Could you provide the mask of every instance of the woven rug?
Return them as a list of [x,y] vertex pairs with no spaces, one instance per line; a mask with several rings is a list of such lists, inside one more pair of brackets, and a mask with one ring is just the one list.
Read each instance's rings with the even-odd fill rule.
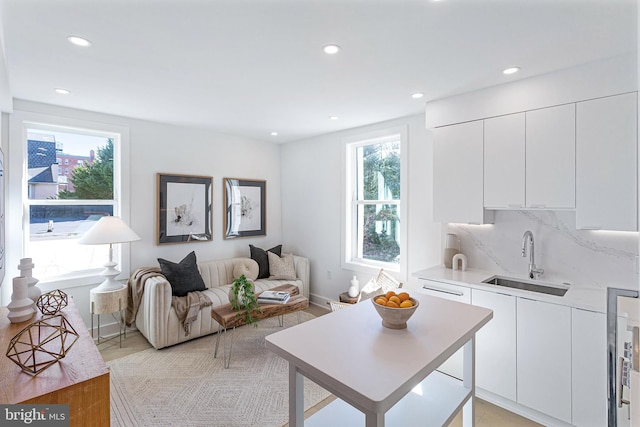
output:
[[[111,425],[124,427],[143,426],[207,426],[211,427],[254,426],[281,426],[288,421],[288,363],[265,348],[264,337],[283,329],[278,326],[277,318],[261,320],[258,327],[246,326],[235,329],[230,368],[224,369],[222,357],[222,338],[217,358],[213,357],[216,334],[197,339],[161,350],[149,349],[108,362],[111,372]],[[305,378],[304,389],[305,411],[329,396],[328,392]],[[297,316],[285,316],[285,328],[297,324]],[[305,312],[300,312],[302,321],[310,320],[314,316]],[[227,333],[227,345],[232,334]]]

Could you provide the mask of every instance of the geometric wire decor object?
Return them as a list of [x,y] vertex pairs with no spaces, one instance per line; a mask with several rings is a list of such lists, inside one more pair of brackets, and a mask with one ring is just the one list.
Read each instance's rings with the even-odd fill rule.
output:
[[11,339],[6,355],[25,372],[32,375],[36,375],[42,371],[66,356],[66,354],[77,340],[79,335],[63,315],[59,314],[31,323]]
[[55,290],[44,294],[40,296],[36,302],[36,305],[44,315],[53,315],[57,313],[61,310],[68,305],[68,298],[67,294],[60,290]]

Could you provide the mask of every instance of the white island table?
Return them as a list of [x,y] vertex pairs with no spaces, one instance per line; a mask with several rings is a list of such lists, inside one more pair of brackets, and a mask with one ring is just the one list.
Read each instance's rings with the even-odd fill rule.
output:
[[[266,337],[266,347],[289,362],[289,426],[296,427],[304,425],[303,382],[305,376],[333,394],[338,398],[306,420],[308,426],[349,426],[364,425],[368,427],[397,426],[440,426],[449,423],[462,408],[464,426],[473,425],[473,399],[475,390],[474,367],[475,333],[492,318],[493,312],[487,309],[428,296],[415,294],[421,305],[408,322],[407,329],[393,330],[382,327],[381,320],[370,301],[364,301],[349,307],[273,334]],[[464,346],[464,377],[462,381],[435,371],[443,361]]]

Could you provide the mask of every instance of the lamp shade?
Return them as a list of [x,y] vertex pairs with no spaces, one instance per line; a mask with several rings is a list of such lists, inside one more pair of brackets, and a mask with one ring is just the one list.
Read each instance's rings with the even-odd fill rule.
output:
[[78,243],[90,245],[107,244],[130,242],[140,240],[140,237],[132,230],[127,225],[121,218],[113,216],[104,216],[78,240]]

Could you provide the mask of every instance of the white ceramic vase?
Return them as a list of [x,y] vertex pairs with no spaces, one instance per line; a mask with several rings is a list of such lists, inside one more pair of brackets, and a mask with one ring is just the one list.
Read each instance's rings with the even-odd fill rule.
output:
[[22,276],[26,278],[28,290],[28,297],[35,303],[41,295],[41,291],[36,285],[39,280],[32,276],[32,271],[35,266],[31,258],[22,258],[18,267]]
[[13,292],[11,297],[11,301],[8,306],[9,313],[8,317],[11,323],[20,323],[29,320],[35,313],[34,302],[28,297],[27,286],[27,279],[23,276],[13,277]]

